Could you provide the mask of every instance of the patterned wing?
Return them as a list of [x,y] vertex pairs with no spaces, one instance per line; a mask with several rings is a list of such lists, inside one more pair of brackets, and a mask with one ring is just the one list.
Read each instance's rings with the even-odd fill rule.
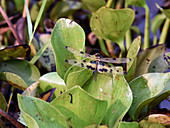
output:
[[74,54],[76,54],[82,57],[90,58],[92,56],[89,54],[85,53],[82,51],[80,51],[68,46],[64,47],[69,51],[73,53]]
[[164,54],[164,59],[168,66],[170,67],[170,52],[168,52]]
[[99,62],[98,67],[98,71],[101,73],[110,73],[116,75],[123,75],[124,73],[123,68],[120,66],[116,66],[114,67],[109,65],[105,63]]
[[117,63],[127,63],[131,61],[131,59],[129,58],[100,58],[100,61],[104,62]]
[[86,68],[93,71],[96,69],[96,61],[90,60],[82,60],[70,59],[66,59],[65,62],[70,64],[73,65],[81,67]]

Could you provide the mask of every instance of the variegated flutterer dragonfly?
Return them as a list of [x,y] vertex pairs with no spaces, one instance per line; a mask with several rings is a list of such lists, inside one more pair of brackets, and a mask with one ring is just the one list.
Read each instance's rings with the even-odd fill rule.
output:
[[[101,58],[99,53],[97,53],[93,55],[88,54],[83,52],[84,51],[79,51],[71,47],[67,46],[65,48],[69,51],[80,56],[86,58],[82,60],[72,59],[66,59],[65,62],[70,64],[73,65],[81,67],[86,68],[93,71],[93,74],[97,72],[98,71],[100,73],[109,73],[115,75],[123,75],[126,73],[123,70],[122,66],[111,66],[105,62],[112,63],[126,63],[131,61],[131,59],[129,58]],[[96,73],[95,75],[95,81],[96,79]]]

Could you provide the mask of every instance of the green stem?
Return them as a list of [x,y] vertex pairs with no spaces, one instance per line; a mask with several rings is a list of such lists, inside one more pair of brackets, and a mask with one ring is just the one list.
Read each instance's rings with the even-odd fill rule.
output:
[[144,45],[143,49],[149,48],[149,32],[150,20],[150,16],[149,12],[150,14],[149,7],[146,5],[144,5],[145,11],[145,25],[144,38]]
[[108,56],[109,56],[109,54],[103,40],[98,38],[100,47],[103,52]]
[[110,56],[114,58],[115,57],[114,53],[114,49],[111,41],[109,40],[104,40],[106,41],[106,45],[109,53],[110,55]]
[[128,50],[130,46],[132,41],[131,37],[131,33],[130,28],[126,33],[126,49]]
[[161,44],[165,43],[165,42],[167,35],[170,24],[170,19],[168,18],[167,18],[164,24],[161,34],[160,39],[158,44]]
[[[125,37],[126,43],[126,49],[128,50],[132,41],[131,34],[131,30],[129,29],[126,33]],[[125,8],[128,8],[128,6],[125,2]]]
[[108,0],[106,4],[106,7],[110,8],[112,5],[114,1],[115,0]]
[[10,104],[13,96],[14,90],[14,86],[12,86],[11,89],[11,94],[9,99],[7,108],[6,113],[8,113]]
[[121,50],[121,54],[120,52],[119,58],[125,57],[125,49],[124,40],[122,40],[116,44],[120,45],[119,46]]
[[153,46],[157,45],[157,37],[158,36],[154,35],[153,44]]

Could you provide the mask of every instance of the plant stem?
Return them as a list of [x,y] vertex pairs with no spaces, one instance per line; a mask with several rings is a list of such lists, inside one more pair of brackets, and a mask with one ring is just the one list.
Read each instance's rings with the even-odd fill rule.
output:
[[10,122],[16,126],[16,128],[24,128],[24,126],[23,126],[13,118],[1,109],[0,110],[0,115],[4,116],[4,117],[10,121]]
[[111,41],[110,40],[106,40],[106,44],[108,51],[110,55],[110,56],[114,58],[115,57],[114,53],[114,49]]
[[102,51],[103,52],[108,56],[109,56],[109,54],[107,50],[103,40],[99,38],[98,37],[99,44]]
[[130,28],[126,33],[126,49],[128,50],[132,41],[131,37],[131,33]]
[[125,56],[125,49],[124,40],[122,40],[116,44],[120,45],[119,46],[121,50],[121,52],[119,56],[119,58],[121,58]]
[[153,44],[152,46],[155,46],[157,43],[157,37],[158,36],[154,35]]
[[149,48],[149,33],[150,19],[150,14],[149,7],[146,5],[144,5],[145,11],[145,25],[144,38],[144,45],[143,49]]
[[0,5],[0,12],[5,20],[6,20],[7,23],[14,36],[20,45],[21,43],[22,45],[22,40],[20,38],[13,25],[4,11],[1,7]]
[[114,1],[115,0],[108,0],[106,4],[106,7],[110,8],[112,5]]
[[[128,50],[132,41],[131,36],[131,30],[129,29],[126,33],[125,37],[126,43],[126,49]],[[125,8],[128,8],[128,6],[129,5],[125,4]]]
[[8,113],[10,104],[13,96],[14,90],[14,86],[12,86],[11,89],[11,94],[9,99],[7,108],[6,113]]
[[167,35],[170,24],[170,19],[168,18],[167,18],[164,24],[161,34],[160,39],[158,44],[161,44],[165,43],[165,42]]

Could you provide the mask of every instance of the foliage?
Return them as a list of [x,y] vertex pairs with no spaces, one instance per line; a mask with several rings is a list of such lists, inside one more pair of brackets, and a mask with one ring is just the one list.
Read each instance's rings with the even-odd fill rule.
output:
[[[31,17],[25,0],[25,4],[27,15],[28,31],[27,36],[29,36],[28,45],[25,44],[12,47],[6,47],[0,51],[0,79],[6,81],[16,88],[23,90],[23,93],[17,95],[19,108],[21,113],[18,121],[28,127],[58,127],[64,128],[70,127],[77,128],[81,127],[92,128],[96,127],[133,128],[144,127],[152,125],[159,127],[170,126],[166,122],[157,120],[142,119],[148,116],[152,109],[162,101],[169,96],[170,90],[170,73],[166,71],[170,66],[170,53],[166,52],[165,41],[167,34],[167,29],[162,29],[159,45],[154,42],[152,48],[149,41],[149,8],[144,0],[139,1],[133,0],[126,0],[125,3],[126,8],[120,9],[113,9],[115,3],[111,0],[105,1],[101,0],[97,3],[92,0],[82,0],[82,2],[68,1],[61,1],[56,4],[49,14],[50,18],[56,21],[50,36],[46,34],[33,38],[39,23],[41,26],[45,16],[44,16],[53,1],[48,2],[45,0],[32,5]],[[96,72],[95,75],[88,69],[69,64],[64,61],[67,59],[86,59],[68,51],[65,47],[70,46],[77,50],[85,52],[85,32],[81,26],[73,20],[73,14],[79,9],[85,9],[91,12],[89,18],[89,22],[91,30],[102,43],[107,43],[112,41],[118,44],[121,50],[119,57],[126,57],[132,59],[126,66],[127,75],[120,75],[101,73]],[[126,40],[127,49],[124,43],[125,38],[130,37],[131,33],[132,24],[135,18],[135,11],[127,7],[131,5],[145,8],[146,12],[145,29],[144,37],[141,34],[132,41]],[[157,5],[163,14],[159,14],[153,19],[151,28],[156,40],[157,38],[156,33],[163,22],[165,21],[164,25],[169,28],[166,22],[170,23],[169,16],[169,9],[165,10],[161,8]],[[41,77],[40,72],[35,63],[38,59],[41,64],[50,72],[55,64],[57,72],[44,73]],[[0,108],[5,111],[8,107],[3,95],[0,92]],[[32,59],[28,61],[17,57],[23,57],[27,58],[31,53]],[[19,3],[15,0],[16,5],[19,11],[23,10]],[[144,38],[143,47],[141,47],[142,43],[141,38]],[[126,116],[131,119],[129,123],[126,119]],[[43,99],[47,99],[51,97],[50,102]],[[38,95],[41,93],[43,94],[43,98]],[[36,22],[33,29],[33,22]],[[96,74],[97,80],[94,79]],[[69,17],[70,19],[61,17]],[[101,45],[105,49],[105,45]]]

